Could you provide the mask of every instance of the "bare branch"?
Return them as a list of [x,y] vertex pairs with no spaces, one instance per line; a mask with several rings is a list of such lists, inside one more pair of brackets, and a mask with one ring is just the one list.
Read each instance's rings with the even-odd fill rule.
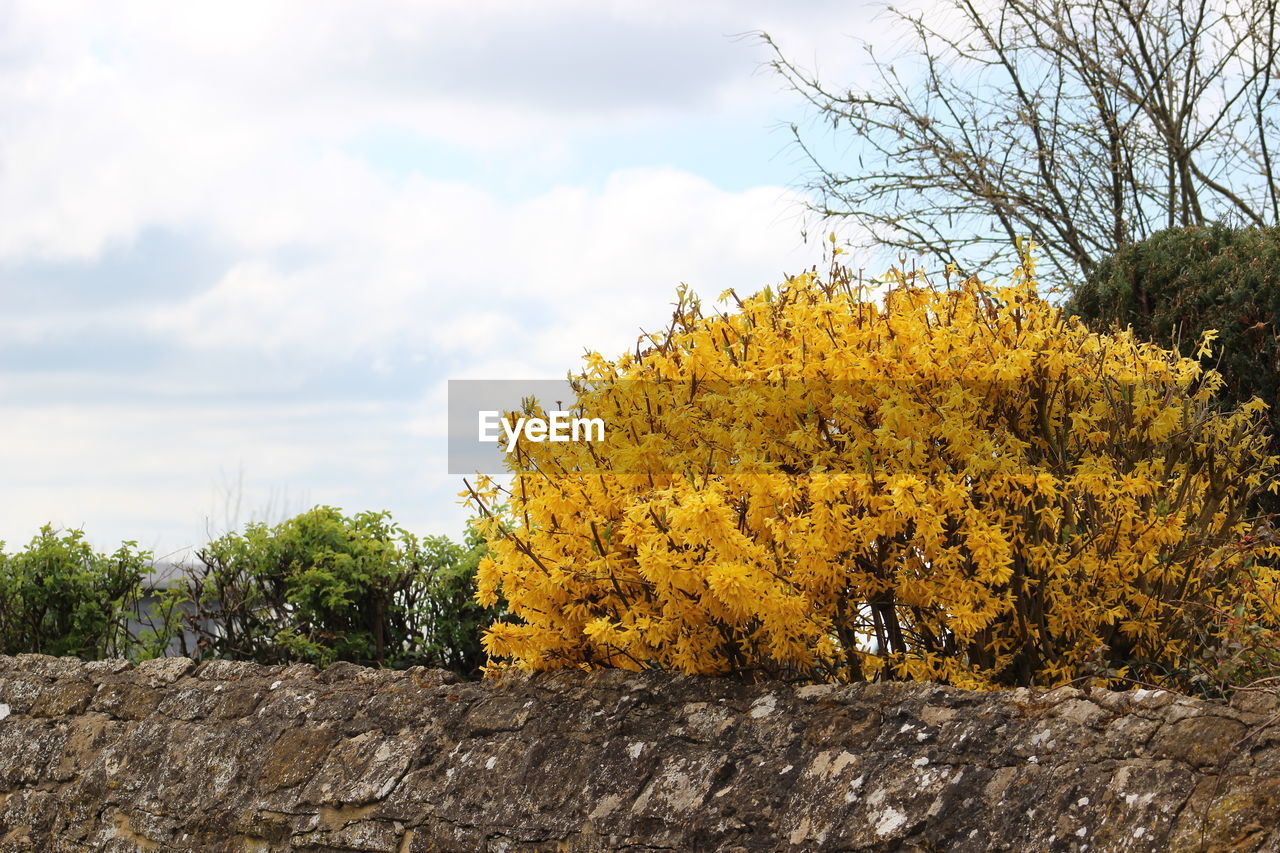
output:
[[1163,227],[1204,223],[1228,216],[1256,225],[1280,225],[1280,186],[1270,160],[1280,109],[1275,0],[1011,0],[985,6],[986,0],[946,0],[948,15],[913,16],[889,10],[914,38],[913,48],[889,62],[867,49],[876,83],[864,89],[836,90],[792,62],[766,33],[760,37],[773,50],[772,66],[835,133],[850,135],[857,171],[844,171],[814,155],[811,131],[792,130],[813,171],[808,187],[815,195],[812,212],[825,219],[845,218],[869,236],[865,243],[929,254],[979,273],[1019,235],[1034,238],[1048,255],[1044,268],[1053,285],[1068,285],[1089,273],[1104,256]]

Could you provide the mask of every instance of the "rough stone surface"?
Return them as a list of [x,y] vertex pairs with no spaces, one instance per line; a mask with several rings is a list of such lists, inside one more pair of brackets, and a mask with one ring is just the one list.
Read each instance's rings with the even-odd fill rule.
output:
[[597,850],[865,851],[988,850],[1135,851],[1280,850],[1280,705],[1273,696],[1244,692],[1232,707],[1150,691],[1088,694],[1072,690],[971,693],[925,683],[828,686],[759,685],[649,673],[559,673],[460,685],[438,671],[386,672],[341,665],[327,669],[165,660],[140,665],[23,656],[0,659],[0,850],[454,851]]

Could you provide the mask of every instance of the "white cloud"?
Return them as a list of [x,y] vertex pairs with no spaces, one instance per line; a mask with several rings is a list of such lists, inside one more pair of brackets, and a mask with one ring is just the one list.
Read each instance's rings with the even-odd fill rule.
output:
[[[680,281],[711,297],[729,286],[748,292],[817,260],[799,239],[799,196],[775,185],[730,192],[687,170],[635,165],[593,145],[636,127],[651,133],[710,116],[762,131],[796,105],[771,75],[760,73],[761,47],[730,36],[766,28],[788,49],[832,55],[835,69],[850,68],[845,32],[868,33],[866,9],[839,3],[542,1],[353,3],[327,0],[205,3],[17,1],[0,6],[0,264],[75,266],[87,271],[58,292],[61,304],[16,298],[15,288],[38,286],[0,275],[0,347],[24,345],[22,375],[0,376],[0,459],[9,487],[0,497],[0,537],[24,541],[43,520],[86,526],[91,536],[138,538],[161,549],[191,542],[226,471],[243,467],[259,504],[281,490],[354,509],[389,508],[404,524],[457,524],[456,481],[445,476],[436,405],[446,377],[562,376],[588,347],[611,355],[631,346],[640,327],[663,323]],[[187,282],[138,284],[127,273],[91,275],[108,256],[156,231],[210,247],[208,262]],[[477,173],[389,172],[353,144],[389,130],[475,155]],[[49,343],[132,338],[166,351],[140,351],[128,371],[103,371],[101,353],[81,352],[82,367],[53,367]],[[417,383],[390,402],[352,403],[350,385],[416,375]],[[587,152],[608,167],[603,181],[574,178]],[[509,176],[532,177],[533,193],[495,190]],[[731,154],[738,139],[718,141]]]
[[[695,176],[666,169],[617,172],[599,193],[566,187],[524,202],[504,204],[464,187],[414,180],[397,189],[345,178],[340,170],[330,167],[327,179],[341,192],[351,190],[343,205],[318,209],[306,191],[275,193],[270,219],[299,224],[282,242],[306,240],[317,255],[301,269],[280,269],[254,258],[235,265],[215,287],[175,306],[154,310],[150,328],[200,347],[297,351],[324,360],[363,356],[398,349],[479,359],[496,349],[525,355],[531,365],[560,372],[574,366],[583,346],[626,350],[641,324],[659,324],[678,284],[683,281],[712,296],[730,285],[749,291],[774,282],[788,266],[793,273],[813,259],[787,215],[801,200],[781,188],[765,187],[735,193],[722,191]],[[350,208],[369,212],[354,222],[343,214]]]
[[278,192],[309,195],[317,208],[344,204],[343,187],[316,173],[343,143],[386,126],[476,150],[502,151],[535,165],[559,152],[574,134],[651,119],[787,103],[774,76],[753,73],[766,56],[759,46],[733,42],[730,35],[759,27],[769,29],[800,55],[820,43],[828,56],[846,57],[846,28],[865,28],[866,10],[822,3],[783,13],[768,5],[558,2],[522,3],[303,2],[182,4],[152,2],[54,3],[14,2],[0,37],[0,210],[11,211],[0,231],[0,257],[31,254],[53,257],[93,257],[112,241],[128,240],[145,224],[200,222],[213,213],[232,238],[245,238],[238,223],[249,218],[264,237],[289,232],[289,222],[271,219]]

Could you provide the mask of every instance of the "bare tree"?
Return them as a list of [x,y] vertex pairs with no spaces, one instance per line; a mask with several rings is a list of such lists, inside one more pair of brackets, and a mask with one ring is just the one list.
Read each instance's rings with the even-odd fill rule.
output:
[[858,162],[842,171],[813,153],[812,137],[792,126],[797,141],[816,169],[808,188],[815,193],[813,212],[824,218],[848,218],[875,243],[979,271],[1022,235],[1041,245],[1048,279],[1061,286],[1088,274],[1104,255],[1163,228],[1219,221],[1257,226],[1280,224],[1280,188],[1271,158],[1280,146],[1276,0],[1011,0],[986,8],[971,0],[943,0],[929,15],[887,10],[913,37],[912,47],[889,63],[867,45],[873,90],[835,89],[790,60],[765,32],[759,35],[775,52],[771,66],[817,109],[824,124],[853,138]]

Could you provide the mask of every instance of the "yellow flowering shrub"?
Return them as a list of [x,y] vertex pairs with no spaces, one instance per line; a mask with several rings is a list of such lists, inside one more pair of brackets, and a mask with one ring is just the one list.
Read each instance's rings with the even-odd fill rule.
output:
[[1219,379],[1191,361],[1122,333],[1094,334],[1038,296],[1029,256],[1004,288],[987,288],[975,279],[940,286],[901,272],[873,290],[836,266],[826,277],[811,271],[745,299],[726,292],[723,311],[707,312],[683,290],[669,326],[614,361],[590,353],[575,380],[576,411],[605,419],[605,442],[519,442],[509,456],[510,484],[482,478],[469,494],[486,511],[490,553],[477,572],[481,603],[505,600],[509,616],[490,627],[484,643],[497,666],[666,668],[687,672],[857,680],[892,678],[931,679],[971,687],[1133,679],[1185,687],[1200,647],[1226,636],[1222,614],[1274,628],[1275,573],[1261,557],[1278,553],[1266,529],[1245,516],[1248,497],[1273,486],[1276,458],[1266,457],[1258,400],[1226,415],[1208,405]]

